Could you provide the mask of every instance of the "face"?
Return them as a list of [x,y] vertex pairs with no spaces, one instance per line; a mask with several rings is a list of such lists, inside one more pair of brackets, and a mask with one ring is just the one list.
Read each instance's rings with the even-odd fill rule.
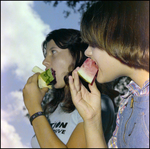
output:
[[104,50],[96,48],[94,48],[90,46],[86,49],[85,54],[85,55],[89,57],[95,61],[99,68],[98,74],[97,77],[97,81],[100,83],[104,83],[112,81],[117,78],[123,76],[128,76],[128,75],[130,68],[127,66],[123,64],[118,60],[111,56]]
[[43,65],[47,66],[46,67],[46,69],[52,68],[55,72],[56,78],[56,84],[53,86],[56,88],[61,88],[65,86],[64,77],[69,71],[69,67],[73,62],[73,58],[69,51],[69,49],[61,49],[55,44],[54,40],[49,40],[51,41],[47,43],[47,47],[46,49],[47,53],[46,57],[43,62]]

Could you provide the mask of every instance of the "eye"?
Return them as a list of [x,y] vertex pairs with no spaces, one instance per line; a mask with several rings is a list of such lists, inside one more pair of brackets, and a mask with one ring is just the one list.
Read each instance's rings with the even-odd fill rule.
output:
[[52,50],[52,54],[54,54],[58,52],[56,50]]

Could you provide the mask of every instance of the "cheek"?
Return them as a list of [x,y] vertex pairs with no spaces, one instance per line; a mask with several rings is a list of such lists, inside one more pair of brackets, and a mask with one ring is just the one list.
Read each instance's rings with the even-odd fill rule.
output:
[[67,74],[69,70],[69,65],[71,64],[67,64],[69,63],[65,60],[63,60],[60,62],[59,71],[62,73],[60,74],[65,74],[66,75]]
[[65,81],[64,83],[64,77],[68,74],[69,70],[69,65],[70,67],[71,61],[69,59],[65,60],[67,59],[62,59],[62,58],[58,61],[57,62],[57,66],[55,63],[56,75],[57,83],[60,84],[64,85]]
[[61,66],[62,68],[60,69],[62,69],[66,72],[68,73],[70,65],[73,63],[73,59],[72,56],[66,54],[66,56],[64,56],[64,57],[60,59]]

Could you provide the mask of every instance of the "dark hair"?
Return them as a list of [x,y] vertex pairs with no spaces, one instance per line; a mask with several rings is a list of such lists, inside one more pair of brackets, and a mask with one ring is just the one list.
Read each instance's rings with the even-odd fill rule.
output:
[[81,34],[83,41],[94,47],[98,47],[99,49],[104,50],[110,55],[114,57],[130,67],[132,67],[149,71],[149,1],[99,1],[101,2],[94,3],[83,15],[81,22]]
[[[74,60],[74,64],[71,64],[69,68],[70,68],[68,75],[64,77],[64,80],[66,84],[64,88],[56,89],[53,88],[53,98],[46,106],[44,111],[46,112],[44,113],[50,113],[54,112],[57,107],[59,103],[63,101],[63,105],[61,105],[64,112],[72,112],[75,108],[71,98],[71,95],[68,83],[68,76],[71,75],[72,71],[78,66],[80,67],[87,57],[84,54],[84,52],[88,46],[89,45],[83,42],[82,42],[81,38],[80,31],[73,29],[63,29],[65,28],[61,29],[55,30],[49,33],[43,43],[43,45],[42,43],[44,58],[46,55],[46,47],[48,42],[52,39],[53,39],[55,43],[59,48],[64,49],[69,49],[70,52]],[[64,100],[65,98],[65,102]]]

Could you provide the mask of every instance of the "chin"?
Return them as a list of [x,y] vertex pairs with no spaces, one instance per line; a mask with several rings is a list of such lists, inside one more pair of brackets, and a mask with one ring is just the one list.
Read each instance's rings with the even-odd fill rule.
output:
[[55,89],[59,89],[60,88],[56,83],[54,86]]
[[99,79],[97,76],[96,80],[97,82],[103,84],[101,83],[105,83],[109,82],[109,80],[105,80],[107,79],[100,77]]
[[103,83],[107,83],[105,81],[99,80],[97,79],[96,81],[101,84]]
[[102,84],[103,83],[107,83],[111,82],[115,80],[115,78],[108,78],[110,79],[106,78],[101,78],[103,77],[99,78],[99,80],[97,77],[97,82]]
[[55,89],[59,89],[64,87],[65,85],[66,84],[61,85],[57,83],[54,85],[54,87]]
[[97,76],[96,81],[99,83],[105,83],[102,77]]

